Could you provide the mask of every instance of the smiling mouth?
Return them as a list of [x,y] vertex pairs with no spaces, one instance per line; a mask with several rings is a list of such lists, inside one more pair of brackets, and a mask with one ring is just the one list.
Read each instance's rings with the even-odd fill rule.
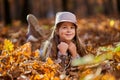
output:
[[65,34],[68,35],[72,35],[72,33],[68,33],[70,34]]
[[67,36],[71,36],[73,34],[66,34]]

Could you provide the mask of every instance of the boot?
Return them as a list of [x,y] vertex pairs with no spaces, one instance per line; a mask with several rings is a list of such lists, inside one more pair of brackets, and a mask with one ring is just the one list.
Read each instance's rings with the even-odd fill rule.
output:
[[38,41],[45,36],[45,35],[42,28],[39,26],[39,23],[37,19],[34,15],[30,14],[27,15],[28,28],[27,37],[27,41],[33,42],[37,42]]

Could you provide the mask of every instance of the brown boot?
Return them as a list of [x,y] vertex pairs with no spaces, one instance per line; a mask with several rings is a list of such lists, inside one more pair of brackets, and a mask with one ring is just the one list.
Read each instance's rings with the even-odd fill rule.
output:
[[39,23],[37,19],[34,15],[30,14],[27,15],[28,26],[27,39],[27,41],[33,42],[37,42],[38,41],[45,36],[45,35],[42,28],[39,26]]

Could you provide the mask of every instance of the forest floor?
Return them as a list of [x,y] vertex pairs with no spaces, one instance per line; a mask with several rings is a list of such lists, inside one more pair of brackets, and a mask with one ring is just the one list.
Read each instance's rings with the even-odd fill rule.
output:
[[[120,71],[120,24],[120,20],[108,18],[104,16],[102,17],[95,17],[87,19],[78,19],[78,33],[85,46],[89,53],[91,53],[94,55],[89,55],[73,62],[73,64],[79,66],[77,67],[73,67],[69,69],[64,72],[60,72],[59,70],[60,66],[54,62],[49,58],[46,62],[41,62],[43,61],[39,60],[37,55],[36,54],[41,45],[41,42],[45,40],[46,39],[42,39],[40,43],[32,43],[32,47],[31,44],[26,42],[26,36],[28,24],[23,24],[19,21],[13,21],[12,25],[4,27],[0,27],[0,58],[0,67],[1,65],[0,72],[0,79],[9,80],[7,79],[20,80],[108,80],[109,77],[109,80],[120,80],[120,74],[118,74]],[[50,30],[53,25],[54,21],[52,20],[39,20],[40,24],[40,26],[44,29],[47,36],[48,36],[51,30]],[[91,62],[88,61],[84,58],[88,58],[88,60],[91,60]],[[10,49],[6,49],[10,46],[11,46]],[[35,54],[32,56],[31,58],[31,54]],[[13,48],[12,46],[14,46],[14,50]],[[5,51],[8,50],[7,52]]]

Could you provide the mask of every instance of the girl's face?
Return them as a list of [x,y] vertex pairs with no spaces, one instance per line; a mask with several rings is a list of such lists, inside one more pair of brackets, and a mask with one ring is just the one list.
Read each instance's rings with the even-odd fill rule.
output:
[[69,42],[75,37],[75,25],[73,23],[69,22],[63,22],[60,26],[57,32],[58,36],[59,34],[60,41]]

